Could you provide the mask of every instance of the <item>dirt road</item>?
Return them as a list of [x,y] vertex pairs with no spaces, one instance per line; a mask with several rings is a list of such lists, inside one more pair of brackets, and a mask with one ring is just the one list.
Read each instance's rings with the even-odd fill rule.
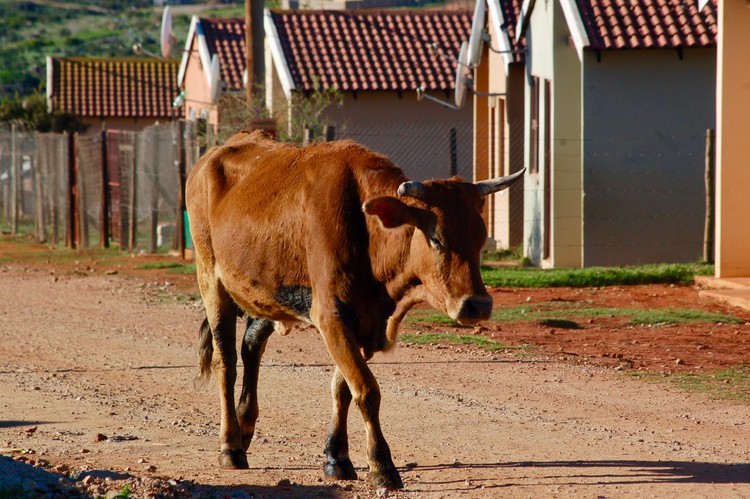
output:
[[[196,335],[202,312],[197,303],[178,303],[168,299],[169,285],[96,271],[65,274],[10,265],[0,268],[0,490],[25,490],[31,496],[49,491],[85,491],[111,495],[127,486],[132,496],[297,497],[369,497],[375,494],[365,483],[364,435],[360,415],[352,413],[350,435],[353,459],[361,480],[341,483],[322,481],[322,452],[329,416],[328,384],[333,368],[320,337],[310,328],[271,338],[262,364],[260,385],[261,413],[249,457],[251,470],[229,472],[218,469],[218,414],[214,384],[194,388]],[[677,391],[666,386],[630,379],[604,367],[571,364],[543,354],[527,357],[468,348],[401,346],[392,354],[375,356],[372,366],[383,390],[382,424],[406,486],[396,497],[750,497],[750,407]]]

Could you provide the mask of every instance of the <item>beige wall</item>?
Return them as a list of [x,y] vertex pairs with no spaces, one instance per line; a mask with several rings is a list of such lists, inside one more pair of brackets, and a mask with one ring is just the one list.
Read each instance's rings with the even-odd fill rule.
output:
[[717,129],[716,266],[716,277],[727,277],[750,276],[750,229],[748,225],[750,210],[750,135],[750,67],[747,63],[750,58],[750,5],[746,0],[719,0],[719,33],[717,71]]

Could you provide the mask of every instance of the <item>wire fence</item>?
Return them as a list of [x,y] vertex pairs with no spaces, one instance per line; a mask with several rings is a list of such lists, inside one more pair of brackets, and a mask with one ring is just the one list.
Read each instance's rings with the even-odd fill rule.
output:
[[151,252],[180,249],[185,220],[182,192],[188,160],[192,166],[200,155],[205,138],[199,138],[192,123],[174,122],[169,124],[151,126],[139,132],[111,130],[91,135],[65,134],[48,134],[20,131],[14,128],[7,132],[0,132],[0,193],[2,200],[0,219],[4,229],[13,234],[32,232],[38,241],[75,248],[107,247],[113,244],[132,252]]
[[[151,126],[140,131],[108,130],[93,134],[50,134],[24,131],[14,128],[0,132],[0,195],[2,199],[0,222],[4,230],[13,234],[32,233],[38,241],[80,249],[113,245],[130,252],[151,252],[181,250],[190,244],[185,228],[183,192],[186,175],[207,147],[217,142],[209,127],[196,122],[175,121],[167,124]],[[329,138],[350,138],[390,157],[410,178],[421,180],[457,174],[467,179],[472,179],[472,134],[471,123],[425,125],[328,127]],[[321,141],[326,138],[308,136],[309,140]]]

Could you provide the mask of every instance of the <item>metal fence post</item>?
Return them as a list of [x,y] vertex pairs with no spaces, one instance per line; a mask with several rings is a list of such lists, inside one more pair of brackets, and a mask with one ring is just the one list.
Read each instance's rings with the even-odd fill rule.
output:
[[18,206],[19,174],[18,161],[17,126],[15,123],[11,125],[11,158],[9,176],[11,232],[13,236],[17,235],[18,227]]
[[458,151],[457,142],[457,131],[455,127],[450,128],[450,159],[449,176],[452,177],[457,175],[457,149]]

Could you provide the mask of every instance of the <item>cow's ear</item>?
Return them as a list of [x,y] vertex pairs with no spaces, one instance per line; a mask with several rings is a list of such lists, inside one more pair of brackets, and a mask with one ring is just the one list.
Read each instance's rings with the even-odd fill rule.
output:
[[369,199],[363,205],[362,209],[366,214],[377,216],[385,228],[394,228],[399,227],[405,224],[416,225],[418,217],[417,209],[409,206],[394,197],[388,196]]

